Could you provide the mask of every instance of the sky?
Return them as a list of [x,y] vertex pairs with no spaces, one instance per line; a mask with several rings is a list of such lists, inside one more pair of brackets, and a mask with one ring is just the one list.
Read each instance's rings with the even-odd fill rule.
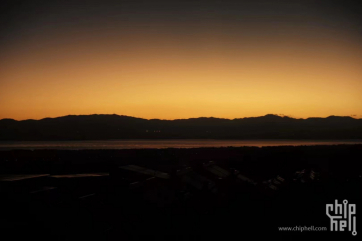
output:
[[284,1],[211,1],[151,1],[125,0],[82,1],[70,0],[54,1],[14,1],[1,1],[0,14],[0,118],[35,119],[68,115],[99,114],[117,114],[144,118],[173,119],[200,117],[240,118],[273,114],[282,114],[297,118],[324,117],[332,115],[362,117],[362,31],[361,8],[348,1],[316,1],[306,0]]

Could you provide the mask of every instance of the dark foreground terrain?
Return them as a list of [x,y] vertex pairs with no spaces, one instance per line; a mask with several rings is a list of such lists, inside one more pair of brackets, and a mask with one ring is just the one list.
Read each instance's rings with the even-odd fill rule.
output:
[[[350,231],[330,232],[330,218],[326,214],[326,204],[348,200],[348,203],[357,205],[357,222],[359,222],[359,203],[361,203],[362,145],[337,145],[333,146],[302,146],[218,148],[121,150],[82,150],[78,151],[64,150],[17,150],[0,152],[0,222],[1,240],[23,240],[27,239],[62,240],[182,240],[192,238],[200,240],[238,240],[262,237],[268,238],[281,236],[315,238],[356,238],[362,234],[357,228],[358,235],[354,237]],[[279,231],[278,227],[325,227],[328,231]]]

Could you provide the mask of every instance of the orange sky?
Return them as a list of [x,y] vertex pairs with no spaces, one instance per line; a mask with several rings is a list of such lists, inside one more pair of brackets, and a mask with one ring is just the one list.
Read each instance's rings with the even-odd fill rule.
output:
[[263,33],[244,35],[242,29],[228,29],[227,35],[220,26],[214,31],[201,32],[194,31],[190,34],[179,35],[164,31],[132,31],[126,30],[122,33],[109,31],[103,31],[96,34],[88,32],[65,31],[50,35],[37,35],[28,39],[19,39],[3,48],[0,57],[0,118],[29,119],[36,119],[74,114],[116,114],[147,118],[171,119],[210,116],[225,118],[236,118],[265,115],[269,113],[287,115],[298,118],[321,117],[332,115],[348,116],[355,115],[362,119],[362,50],[359,36],[341,30],[299,29],[286,33],[280,32],[276,34]]

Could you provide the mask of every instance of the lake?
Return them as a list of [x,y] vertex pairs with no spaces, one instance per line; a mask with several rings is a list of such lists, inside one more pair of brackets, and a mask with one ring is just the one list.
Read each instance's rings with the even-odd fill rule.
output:
[[88,141],[12,141],[14,142],[6,141],[0,141],[0,150],[25,149],[67,149],[71,150],[92,149],[135,149],[154,148],[158,149],[163,148],[187,148],[210,147],[231,147],[252,146],[256,146],[260,147],[265,146],[280,146],[289,145],[293,146],[310,145],[327,145],[350,144],[362,144],[362,140],[224,140],[202,139],[181,139],[177,140],[110,140]]

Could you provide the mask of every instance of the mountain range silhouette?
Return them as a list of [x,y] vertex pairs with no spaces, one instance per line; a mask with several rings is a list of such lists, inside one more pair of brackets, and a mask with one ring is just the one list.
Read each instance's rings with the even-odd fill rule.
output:
[[0,140],[4,141],[49,140],[93,140],[116,139],[362,139],[362,120],[344,116],[331,116],[324,118],[315,118],[299,119],[271,114],[263,116],[234,119],[226,119],[210,117],[205,117],[185,119],[166,120],[154,119],[145,119],[121,115],[71,115],[53,118],[46,118],[38,120],[23,120],[19,121],[11,119],[4,119],[0,120]]

